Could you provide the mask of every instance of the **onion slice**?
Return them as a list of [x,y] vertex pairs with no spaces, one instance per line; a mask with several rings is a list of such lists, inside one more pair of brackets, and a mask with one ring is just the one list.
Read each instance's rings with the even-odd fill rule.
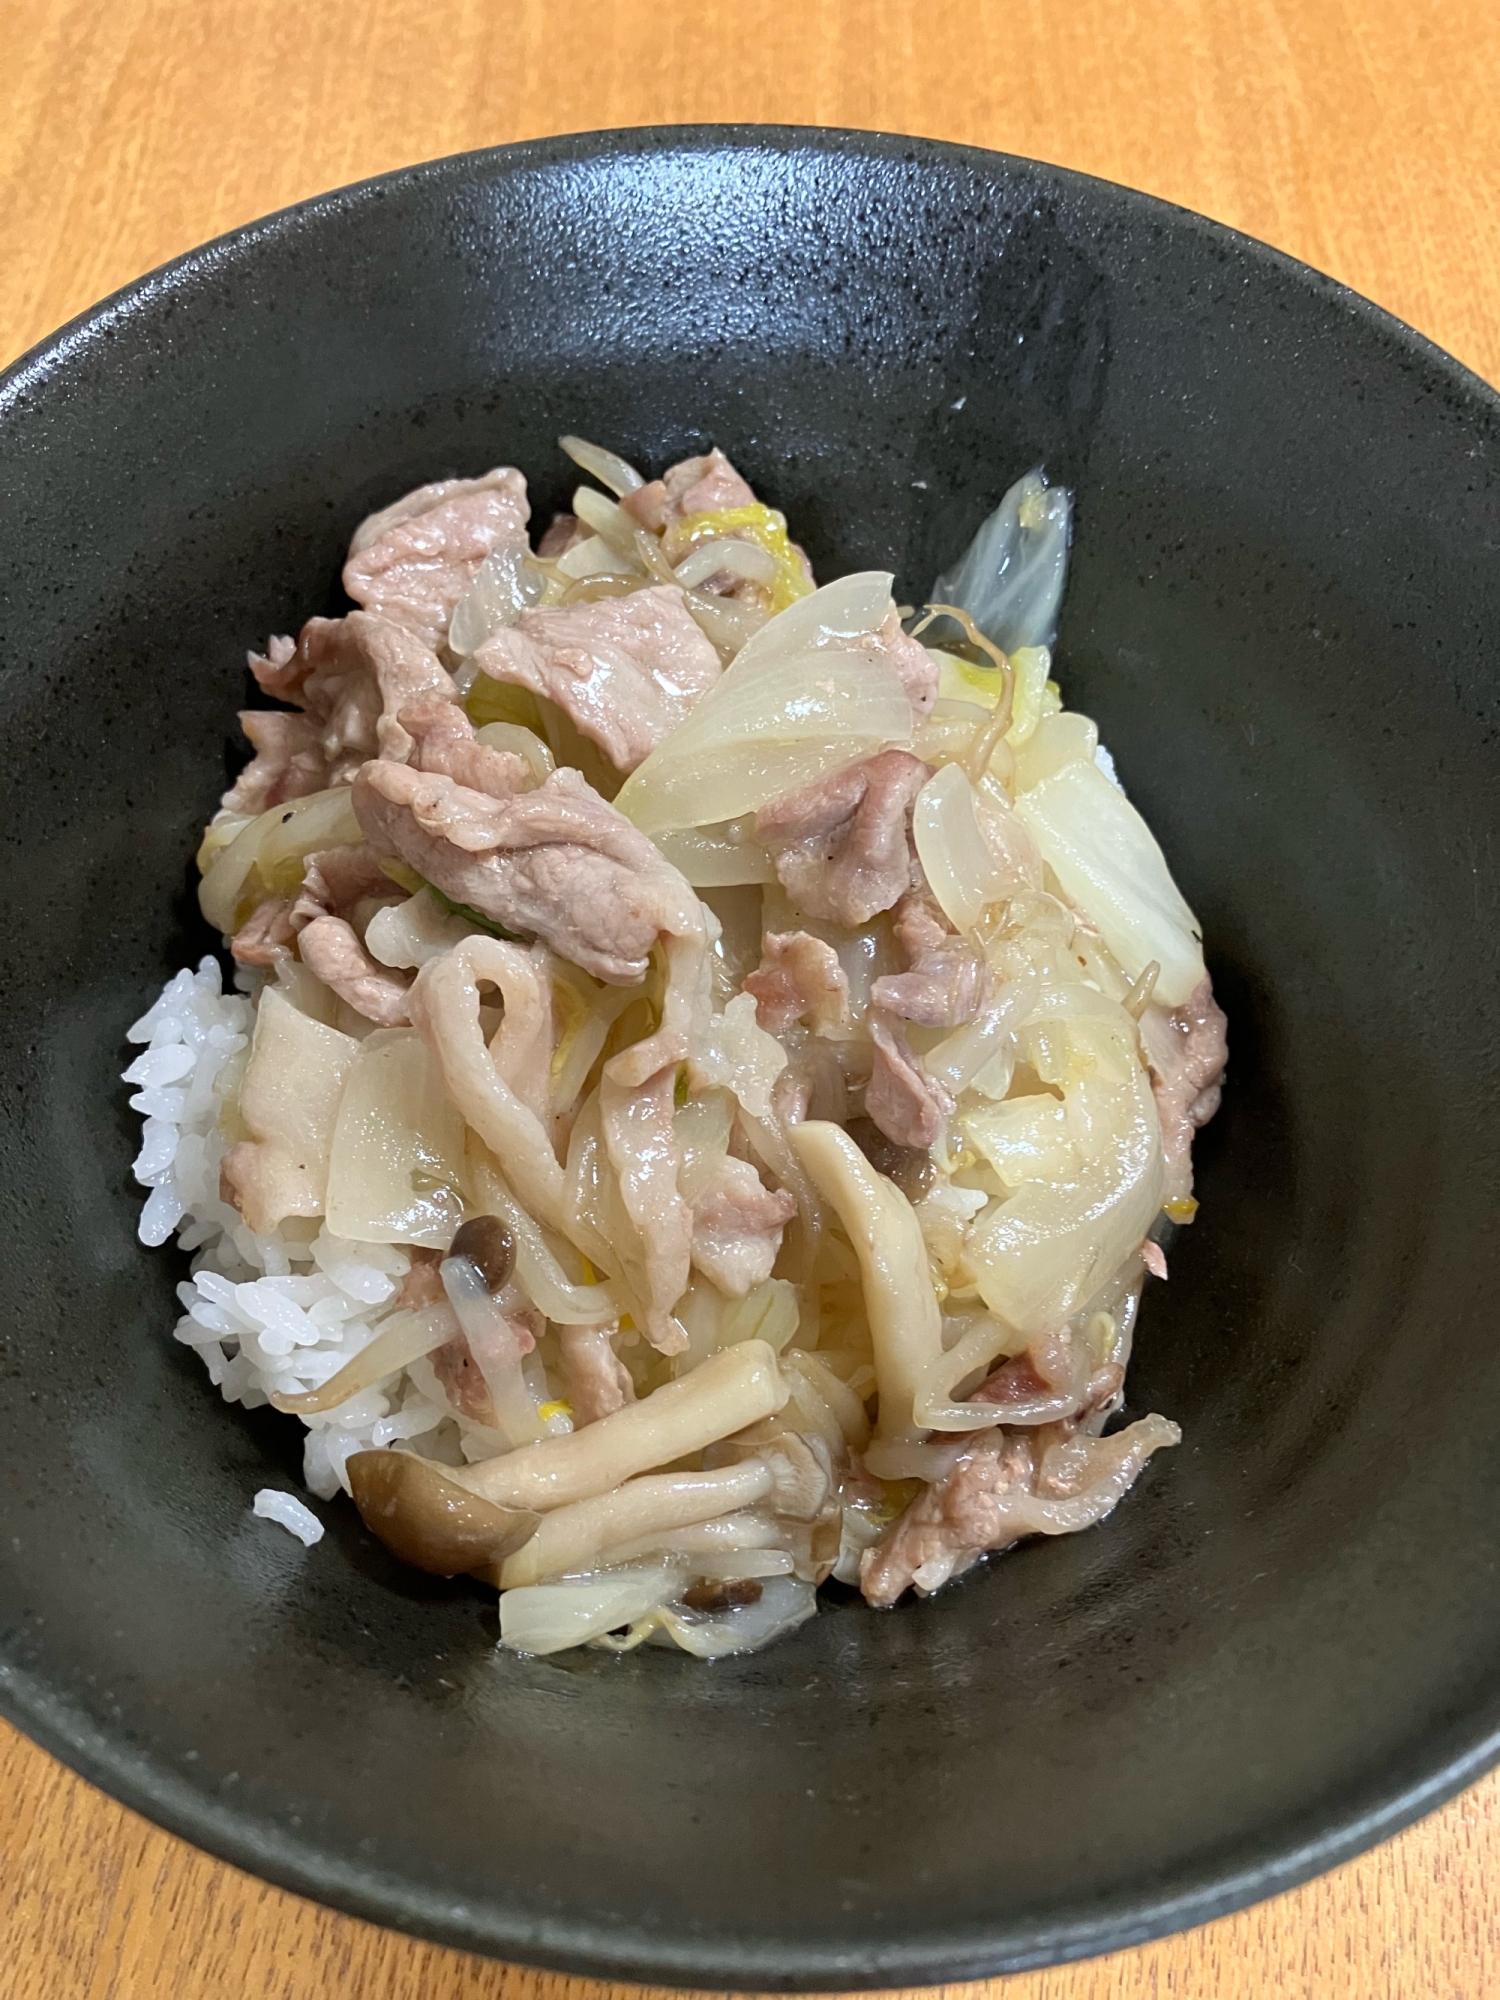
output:
[[574,435],[566,434],[558,438],[558,445],[573,462],[619,497],[639,489],[645,482],[636,468],[617,454]]
[[972,933],[986,907],[1003,895],[1009,886],[980,825],[978,800],[972,782],[959,763],[944,764],[923,787],[914,804],[912,828],[917,855],[940,907],[961,933]]

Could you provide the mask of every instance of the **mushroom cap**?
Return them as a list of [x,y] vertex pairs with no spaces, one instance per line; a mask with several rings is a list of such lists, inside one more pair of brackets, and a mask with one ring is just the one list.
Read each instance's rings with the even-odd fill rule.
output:
[[793,1520],[812,1520],[822,1512],[832,1490],[832,1475],[827,1450],[821,1440],[813,1440],[788,1430],[771,1445],[762,1448],[758,1454],[772,1474],[774,1484],[770,1504],[775,1513]]
[[513,1235],[502,1219],[492,1214],[479,1214],[465,1221],[454,1235],[447,1257],[465,1259],[474,1265],[487,1291],[493,1296],[503,1289],[514,1268],[515,1248]]
[[409,1452],[377,1449],[353,1453],[345,1463],[354,1500],[367,1528],[400,1560],[436,1575],[450,1576],[494,1565],[521,1546],[533,1534],[541,1516],[532,1512],[499,1508],[452,1481],[438,1466]]

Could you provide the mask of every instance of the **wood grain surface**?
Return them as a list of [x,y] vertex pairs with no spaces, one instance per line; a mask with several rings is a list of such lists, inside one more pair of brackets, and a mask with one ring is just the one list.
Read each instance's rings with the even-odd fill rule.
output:
[[[545,133],[618,125],[722,119],[834,124],[920,133],[1025,153],[1140,186],[1263,237],[1371,295],[1492,380],[1500,380],[1500,15],[1494,0],[804,0],[590,0],[0,0],[0,360],[8,360],[95,299],[202,239],[319,190],[433,155]],[[13,2000],[604,2000],[604,1989],[472,1960],[345,1919],[256,1883],[161,1834],[85,1786],[11,1731],[0,1730],[0,1993]],[[1485,2000],[1500,1991],[1500,1778],[1492,1778],[1393,1843],[1296,1893],[1190,1934],[1101,1961],[996,1983],[996,2000]]]

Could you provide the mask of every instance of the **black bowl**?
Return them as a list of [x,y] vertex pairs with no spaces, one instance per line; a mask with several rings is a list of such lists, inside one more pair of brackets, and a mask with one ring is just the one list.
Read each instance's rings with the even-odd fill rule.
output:
[[[125,1802],[243,1867],[353,1912],[466,1948],[595,1973],[719,1987],[834,1987],[963,1978],[1106,1950],[1227,1911],[1355,1854],[1479,1774],[1496,1754],[1500,1649],[1496,922],[1500,405],[1485,386],[1372,306],[1255,243],[1136,194],[1016,160],[901,138],[729,128],[568,138],[445,161],[323,198],[190,255],[74,323],[0,383],[4,796],[4,1212],[0,1700],[23,1729]],[[226,1408],[170,1333],[181,1260],[137,1247],[120,1036],[168,972],[206,946],[188,888],[191,846],[232,761],[246,645],[337,603],[340,552],[360,515],[423,479],[517,462],[544,512],[571,484],[553,438],[571,428],[656,465],[717,439],[794,522],[821,573],[888,564],[916,595],[1012,479],[1039,459],[1078,492],[1078,535],[1059,653],[1069,700],[1095,716],[1203,920],[1235,1057],[1224,1113],[1201,1143],[1202,1216],[1148,1302],[1129,1394],[1185,1429],[1105,1528],[1015,1552],[928,1603],[878,1615],[846,1600],[765,1657],[710,1666],[656,1652],[525,1662],[496,1655],[492,1599],[396,1570],[341,1503],[313,1552],[247,1514],[255,1488],[296,1478],[296,1426]]]

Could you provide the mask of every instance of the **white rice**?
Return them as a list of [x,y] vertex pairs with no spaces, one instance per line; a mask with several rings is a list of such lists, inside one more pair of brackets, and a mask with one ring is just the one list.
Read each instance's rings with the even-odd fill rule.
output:
[[[123,1074],[137,1088],[129,1103],[146,1121],[134,1178],[149,1190],[138,1227],[142,1242],[159,1246],[176,1231],[181,1248],[193,1253],[190,1278],[176,1287],[184,1310],[174,1336],[197,1351],[224,1398],[254,1409],[275,1393],[295,1394],[320,1386],[372,1339],[392,1310],[411,1260],[398,1245],[344,1242],[313,1222],[290,1219],[271,1235],[257,1237],[219,1194],[221,1164],[227,1145],[220,1128],[222,1113],[237,1100],[254,1023],[254,1002],[243,994],[224,992],[218,962],[206,956],[197,969],[178,972],[126,1039],[147,1046]],[[435,1435],[453,1414],[404,1376],[305,1421],[304,1482],[322,1500],[349,1489],[344,1462],[356,1451],[418,1437],[446,1457]],[[262,1490],[254,1510],[314,1541],[322,1526],[293,1496]]]
[[265,1487],[255,1494],[252,1511],[257,1516],[277,1522],[307,1546],[311,1546],[321,1539],[325,1531],[322,1523],[304,1503],[289,1493]]

